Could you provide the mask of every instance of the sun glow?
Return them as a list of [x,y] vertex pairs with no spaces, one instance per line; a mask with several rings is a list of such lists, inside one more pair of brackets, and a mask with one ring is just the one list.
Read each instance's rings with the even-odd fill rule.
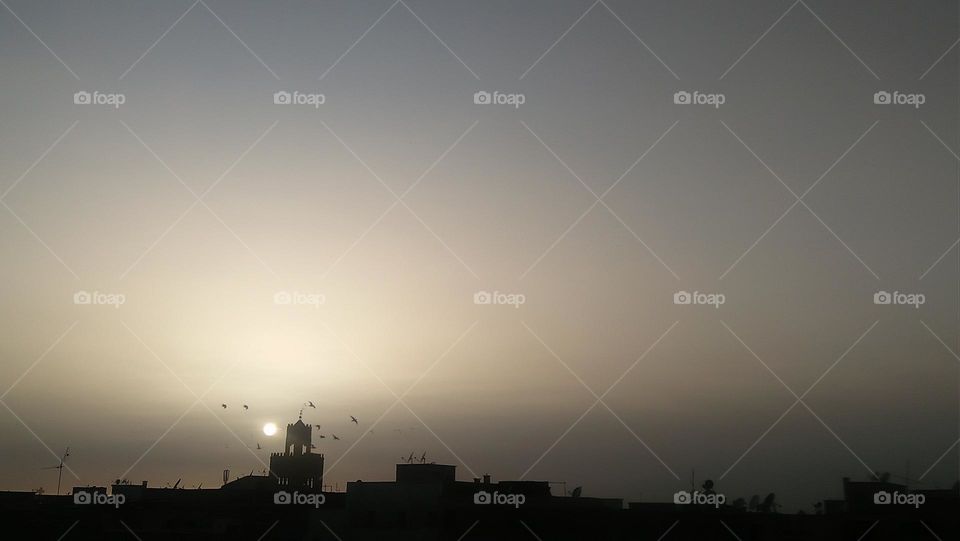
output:
[[277,430],[277,427],[275,423],[269,422],[271,423],[266,423],[263,427],[263,433],[268,436],[272,436],[276,434]]

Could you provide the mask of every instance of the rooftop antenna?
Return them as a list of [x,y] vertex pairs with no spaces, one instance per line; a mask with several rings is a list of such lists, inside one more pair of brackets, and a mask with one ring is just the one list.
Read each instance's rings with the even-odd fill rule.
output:
[[60,459],[59,465],[55,466],[47,467],[41,469],[59,469],[58,478],[57,493],[59,496],[60,491],[62,476],[62,472],[64,467],[65,459],[69,456],[69,447],[66,447],[64,452]]

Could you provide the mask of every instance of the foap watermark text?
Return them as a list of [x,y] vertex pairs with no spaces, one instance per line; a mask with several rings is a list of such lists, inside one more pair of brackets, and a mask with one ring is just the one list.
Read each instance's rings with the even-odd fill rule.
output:
[[118,508],[125,503],[126,498],[124,494],[115,494],[109,495],[103,492],[83,491],[77,491],[73,493],[73,500],[75,505],[109,505]]
[[875,93],[873,97],[874,104],[879,105],[909,105],[918,108],[925,103],[926,99],[925,95],[921,93],[903,93],[899,91],[886,91],[882,90]]
[[692,493],[682,490],[674,493],[674,503],[684,505],[711,505],[717,508],[725,503],[726,499],[724,494],[701,492],[696,490]]
[[317,109],[326,102],[325,94],[319,93],[303,93],[299,91],[287,92],[289,91],[278,91],[273,94],[273,103],[277,105],[302,105],[311,106]]
[[874,304],[881,305],[907,305],[912,306],[917,309],[925,303],[925,295],[921,293],[906,293],[897,291],[891,292],[881,290],[874,293],[873,298]]
[[279,505],[308,505],[318,508],[325,503],[325,495],[321,493],[306,493],[279,491],[274,494],[274,504]]
[[509,305],[518,308],[527,301],[525,295],[518,293],[508,293],[496,291],[476,291],[473,296],[473,303],[479,305]]
[[874,492],[874,505],[903,505],[912,506],[918,508],[925,503],[926,496],[923,494],[892,492],[882,491]]
[[312,293],[297,291],[288,291],[285,290],[276,292],[273,296],[273,302],[277,305],[305,305],[317,308],[326,302],[325,295],[317,293]]
[[679,105],[709,105],[718,108],[726,102],[725,94],[719,93],[705,93],[698,91],[688,92],[690,91],[681,90],[674,93],[673,98],[673,103]]
[[725,295],[721,293],[708,293],[696,291],[690,292],[681,290],[673,294],[673,302],[677,305],[709,305],[717,308],[725,303]]
[[495,491],[491,493],[482,490],[475,493],[473,499],[475,505],[510,505],[518,508],[525,503],[526,498],[524,494],[502,493]]
[[111,306],[118,308],[126,302],[125,295],[118,293],[109,293],[97,291],[89,291],[81,290],[74,293],[73,298],[74,305],[102,305]]
[[526,102],[525,94],[519,93],[505,93],[498,91],[491,92],[483,91],[476,91],[473,96],[474,104],[481,105],[509,105],[518,108]]
[[126,102],[126,96],[122,93],[106,93],[98,91],[91,92],[85,91],[74,92],[73,99],[74,104],[79,105],[98,105],[111,106],[117,109]]

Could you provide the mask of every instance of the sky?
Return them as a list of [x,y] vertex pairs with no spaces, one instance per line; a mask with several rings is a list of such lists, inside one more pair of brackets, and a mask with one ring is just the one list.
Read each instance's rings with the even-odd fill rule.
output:
[[[0,365],[0,489],[55,491],[57,455],[70,446],[63,486],[106,485],[118,478],[214,488],[227,468],[234,476],[260,471],[299,412],[327,438],[314,441],[326,458],[325,484],[393,478],[394,463],[411,453],[458,467],[458,478],[532,479],[584,486],[582,494],[661,502],[709,477],[730,498],[775,492],[786,509],[812,509],[813,501],[841,496],[840,479],[886,470],[921,487],[948,487],[958,478],[960,421],[960,167],[958,6],[955,2],[695,1],[307,1],[36,2],[5,0],[0,8]],[[273,438],[260,432],[267,421],[282,426]]]

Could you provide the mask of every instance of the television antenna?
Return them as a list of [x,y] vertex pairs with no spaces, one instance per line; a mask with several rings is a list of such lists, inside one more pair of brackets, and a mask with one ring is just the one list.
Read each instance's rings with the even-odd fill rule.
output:
[[60,492],[63,468],[65,467],[65,459],[70,456],[69,453],[69,447],[66,447],[64,452],[60,459],[59,465],[55,466],[40,468],[44,470],[53,469],[59,469],[58,475],[57,495],[60,495]]

